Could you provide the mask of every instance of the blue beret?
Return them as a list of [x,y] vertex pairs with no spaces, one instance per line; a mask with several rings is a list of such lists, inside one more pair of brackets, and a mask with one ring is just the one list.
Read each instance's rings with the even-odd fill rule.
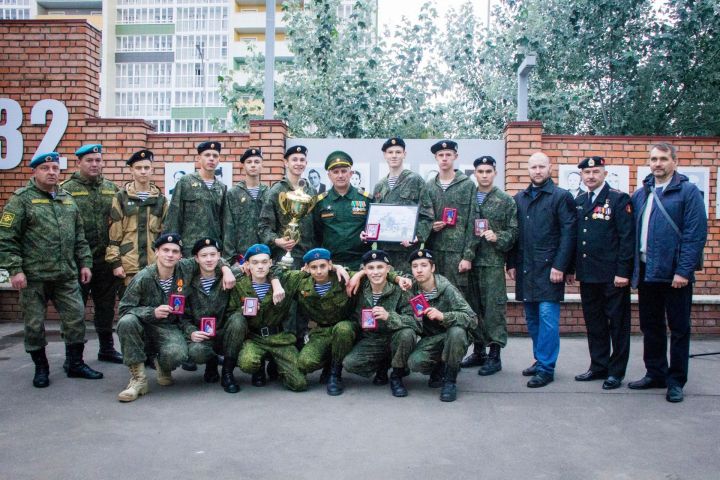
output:
[[399,146],[405,149],[406,145],[403,139],[399,137],[394,137],[385,141],[382,146],[381,149],[384,153],[389,147]]
[[203,237],[196,242],[193,247],[191,251],[192,255],[196,255],[201,249],[208,247],[215,247],[218,251],[222,250],[220,242],[216,240],[211,237]]
[[214,141],[206,141],[198,144],[197,148],[198,154],[200,154],[207,150],[212,150],[216,151],[220,154],[222,146],[220,142]]
[[266,254],[270,256],[271,254],[270,248],[264,244],[255,244],[249,247],[244,256],[245,261],[249,260],[252,256],[260,254]]
[[252,149],[247,149],[241,157],[240,160],[241,163],[244,163],[248,158],[253,157],[258,157],[262,159],[262,152],[260,148],[250,148]]
[[371,250],[363,254],[361,261],[363,265],[373,262],[380,261],[378,262],[383,262],[389,265],[390,261],[385,251],[377,249],[379,250]]
[[454,150],[457,154],[458,148],[458,144],[451,140],[441,140],[431,146],[431,153],[435,154],[442,150]]
[[322,248],[314,248],[307,252],[303,257],[303,263],[307,264],[315,260],[331,260],[331,253],[329,250]]
[[420,259],[428,259],[432,263],[434,263],[434,259],[432,251],[428,249],[417,249],[411,253],[408,257],[408,262],[411,263],[415,260]]
[[146,160],[154,161],[154,156],[152,151],[145,149],[136,152],[126,161],[126,165],[130,166],[136,162]]
[[50,162],[59,163],[59,154],[56,152],[51,152],[49,153],[44,153],[36,155],[30,162],[30,167],[34,169],[41,164]]
[[604,166],[606,162],[604,158],[599,156],[589,157],[584,159],[578,164],[578,168],[581,169],[596,167]]
[[75,153],[78,158],[82,158],[84,155],[92,153],[102,153],[102,145],[98,144],[88,144],[80,147]]
[[307,155],[308,150],[306,146],[301,145],[298,145],[290,147],[285,151],[284,158],[287,159],[290,155],[298,153],[305,155]]
[[480,165],[490,165],[494,167],[496,166],[496,160],[491,156],[482,156],[473,161],[473,163],[474,168],[476,168]]
[[183,243],[179,234],[175,233],[166,233],[157,238],[154,244],[154,248],[157,249],[161,246],[165,244],[170,243],[174,244],[182,248],[183,247]]

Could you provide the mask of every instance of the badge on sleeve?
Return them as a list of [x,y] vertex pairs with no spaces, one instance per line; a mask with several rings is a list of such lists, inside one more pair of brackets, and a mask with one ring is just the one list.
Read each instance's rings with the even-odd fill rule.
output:
[[1,217],[0,220],[0,226],[8,228],[12,226],[13,223],[15,218],[15,214],[13,213],[8,212],[4,212]]

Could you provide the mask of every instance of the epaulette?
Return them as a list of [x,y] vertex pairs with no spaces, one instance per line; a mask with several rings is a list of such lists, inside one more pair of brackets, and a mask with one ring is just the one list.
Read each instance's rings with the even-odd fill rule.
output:
[[328,192],[327,191],[318,195],[318,202],[324,199],[328,194]]
[[621,193],[619,194],[626,193],[618,189],[612,188],[611,187],[609,191],[616,193]]
[[14,194],[17,195],[19,195],[29,190],[31,188],[27,185],[15,190]]
[[372,195],[365,190],[362,190],[360,193],[367,198],[372,198]]

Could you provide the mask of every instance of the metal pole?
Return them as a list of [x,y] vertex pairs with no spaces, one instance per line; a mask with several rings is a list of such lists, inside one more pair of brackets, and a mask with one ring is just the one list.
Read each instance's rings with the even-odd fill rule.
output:
[[531,71],[536,64],[536,56],[533,52],[527,55],[518,69],[517,73],[518,81],[517,104],[517,121],[528,121],[528,77]]
[[265,73],[264,96],[264,119],[273,119],[274,113],[274,72],[275,50],[275,0],[266,0],[266,21],[265,44]]
[[202,130],[204,133],[207,129],[205,125],[206,119],[206,77],[204,57],[204,48],[199,44],[201,43],[196,43],[196,48],[201,59],[202,77]]

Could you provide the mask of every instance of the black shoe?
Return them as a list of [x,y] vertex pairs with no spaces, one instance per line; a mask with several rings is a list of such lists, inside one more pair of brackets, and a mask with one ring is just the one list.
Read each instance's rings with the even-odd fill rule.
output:
[[527,383],[527,387],[532,388],[539,388],[545,386],[554,381],[554,376],[550,374],[543,372],[538,371]]
[[488,357],[483,344],[474,343],[473,353],[463,360],[460,364],[460,368],[467,368],[476,367],[484,365]]
[[279,378],[278,366],[274,359],[271,356],[268,361],[267,368],[266,373],[267,371],[267,377],[268,381],[277,381]]
[[234,376],[232,371],[229,371],[223,368],[222,373],[221,385],[226,393],[238,393],[240,389],[238,384]]
[[438,362],[430,373],[430,377],[428,381],[428,386],[431,388],[439,388],[443,386],[444,380],[444,376],[445,366],[443,362]]
[[265,362],[264,358],[261,362],[260,369],[252,374],[251,379],[251,384],[256,387],[264,387],[267,383],[267,379],[265,371]]
[[37,388],[44,388],[49,386],[49,367],[44,348],[36,351],[30,352],[32,358],[35,365],[35,371],[33,381],[33,386]]
[[628,383],[628,388],[638,390],[642,390],[656,388],[666,388],[667,386],[665,380],[658,379],[654,379],[646,375],[639,380]]
[[319,383],[322,384],[327,384],[330,374],[330,368],[331,370],[330,362],[326,362],[323,367],[319,378]]
[[683,401],[684,396],[682,387],[675,385],[668,387],[666,395],[666,401],[673,403],[678,403]]
[[383,368],[377,370],[375,377],[374,377],[372,382],[373,384],[378,386],[387,385],[389,381],[388,376],[387,369],[383,367]]
[[68,344],[65,344],[65,359],[63,365],[63,369],[66,374],[68,372],[69,364],[70,353],[69,346]]
[[84,363],[83,358],[84,343],[79,343],[77,344],[68,345],[70,354],[67,375],[70,378],[82,378],[95,380],[96,379],[103,379],[103,373],[94,370]]
[[536,375],[538,371],[537,368],[537,362],[534,362],[531,366],[523,370],[522,373],[523,376],[529,376],[531,377]]
[[337,396],[342,394],[344,390],[344,387],[341,374],[342,372],[342,363],[337,362],[333,362],[331,368],[330,373],[327,384],[327,394],[331,396]]
[[478,375],[483,376],[487,376],[492,375],[502,370],[502,365],[500,355],[501,346],[497,344],[493,343],[490,346],[490,351],[484,365],[482,365],[478,371]]
[[217,383],[220,377],[218,373],[218,362],[217,357],[213,355],[213,357],[206,362],[203,378],[206,383]]
[[156,369],[154,359],[155,361],[155,354],[150,353],[146,353],[146,358],[144,363],[145,367],[154,370]]
[[457,388],[456,383],[458,368],[453,368],[446,366],[444,370],[443,381],[442,388],[440,394],[440,400],[444,402],[452,402],[456,400],[457,396]]
[[197,365],[194,361],[190,360],[186,360],[188,361],[183,361],[181,364],[181,368],[186,371],[192,372],[197,370],[198,369]]
[[605,390],[611,390],[616,389],[620,387],[622,383],[622,377],[616,377],[611,375],[611,376],[606,377],[608,378],[603,382],[602,388]]
[[606,379],[608,376],[606,372],[599,372],[593,371],[589,369],[585,373],[579,374],[574,377],[575,381],[582,382],[604,379]]
[[123,358],[121,353],[117,352],[114,348],[113,338],[112,333],[105,333],[103,334],[98,334],[99,343],[100,345],[98,353],[98,360],[100,361],[119,364],[123,364]]
[[390,385],[391,391],[393,396],[398,397],[405,397],[409,394],[407,390],[403,383],[402,377],[403,377],[402,373],[404,373],[399,369],[393,369],[392,373],[390,377]]

